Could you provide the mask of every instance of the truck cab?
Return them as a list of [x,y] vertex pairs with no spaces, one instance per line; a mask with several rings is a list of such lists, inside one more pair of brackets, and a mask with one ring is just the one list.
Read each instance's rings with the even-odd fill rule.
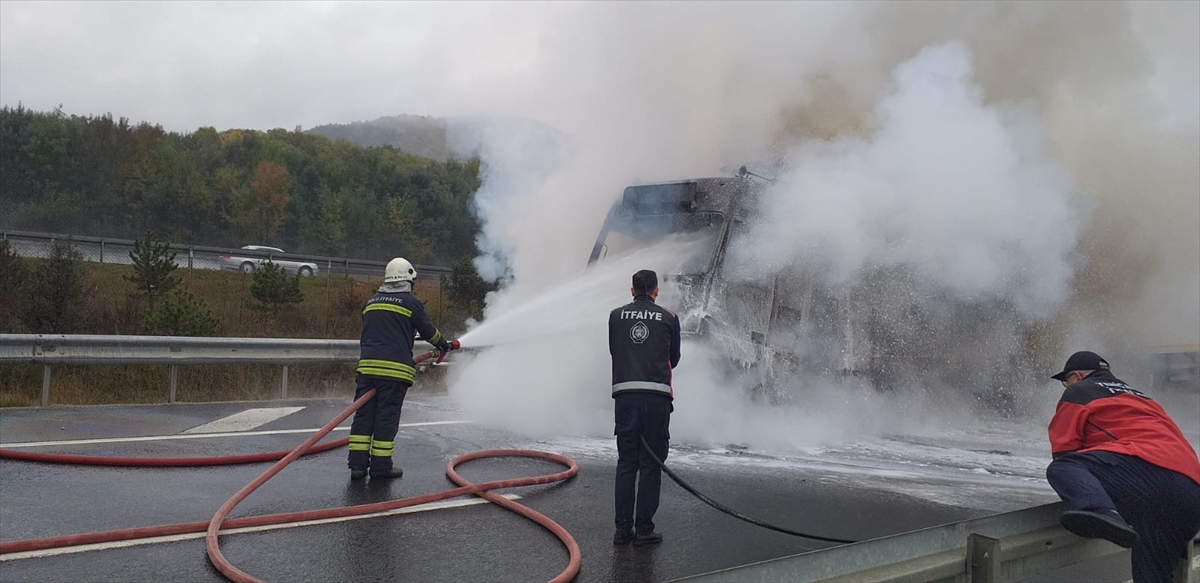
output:
[[[773,376],[785,372],[798,372],[801,367],[843,376],[864,374],[867,359],[853,351],[853,328],[845,319],[846,303],[824,293],[796,271],[786,271],[762,281],[739,278],[726,262],[728,249],[747,233],[765,184],[743,171],[733,177],[714,177],[627,187],[611,208],[598,235],[589,258],[589,265],[655,244],[671,236],[690,235],[695,252],[684,261],[677,272],[663,274],[661,302],[680,315],[683,336],[709,343],[726,356],[732,373],[751,377],[754,390],[770,392]],[[821,344],[823,350],[814,349],[809,336],[837,337],[837,342]]]
[[1013,386],[1012,362],[989,351],[998,346],[1027,341],[1027,327],[1004,302],[962,304],[938,297],[937,289],[903,266],[877,267],[846,283],[832,282],[817,271],[820,261],[784,266],[768,276],[747,277],[728,261],[729,251],[751,233],[767,181],[758,179],[743,169],[736,176],[714,177],[627,187],[611,208],[596,239],[589,260],[589,265],[684,234],[690,236],[695,251],[676,272],[662,274],[660,302],[680,315],[684,335],[712,346],[726,360],[731,372],[744,387],[775,402],[795,397],[790,387],[823,379],[867,385],[889,391],[907,383],[969,387],[988,399],[1003,398],[1003,392],[993,390],[998,382]]

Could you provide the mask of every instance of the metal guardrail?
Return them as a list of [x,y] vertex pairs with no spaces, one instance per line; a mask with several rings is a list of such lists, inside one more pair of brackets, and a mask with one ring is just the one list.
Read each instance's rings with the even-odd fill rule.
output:
[[[382,277],[387,261],[381,261],[286,253],[280,254],[262,251],[170,243],[170,248],[177,252],[176,264],[191,269],[223,269],[220,257],[229,256],[274,259],[315,263],[323,272]],[[135,241],[130,240],[74,235],[8,230],[0,230],[0,240],[10,241],[18,255],[30,257],[45,257],[54,241],[70,241],[86,260],[100,263],[131,264],[129,252],[133,250]],[[452,274],[449,267],[429,265],[414,265],[419,279],[438,279],[442,276]]]
[[[288,382],[288,367],[292,365],[336,362],[355,363],[359,357],[359,342],[355,340],[313,339],[187,337],[146,336],[0,334],[0,364],[40,364],[44,365],[41,396],[41,406],[49,406],[49,390],[52,365],[170,365],[170,374],[168,402],[175,402],[178,366],[206,364],[265,364],[282,366],[281,398],[287,398]],[[433,349],[432,345],[418,340],[414,345],[414,352],[423,352]]]
[[[946,581],[980,583],[1026,580],[1077,564],[1129,552],[1107,541],[1077,537],[1060,526],[1059,521],[1064,506],[1062,502],[895,535],[722,570],[676,580],[690,582],[851,582],[862,583],[885,582],[925,582]],[[1175,583],[1200,583],[1200,553],[1197,549],[1198,540],[1188,546],[1187,557],[1179,562],[1174,579]]]

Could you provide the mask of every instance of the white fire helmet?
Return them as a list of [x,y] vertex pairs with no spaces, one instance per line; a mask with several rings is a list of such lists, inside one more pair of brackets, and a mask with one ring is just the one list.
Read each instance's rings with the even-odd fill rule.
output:
[[416,276],[416,272],[411,263],[403,258],[398,257],[390,260],[385,269],[384,283],[388,283],[408,281],[410,282],[414,280]]

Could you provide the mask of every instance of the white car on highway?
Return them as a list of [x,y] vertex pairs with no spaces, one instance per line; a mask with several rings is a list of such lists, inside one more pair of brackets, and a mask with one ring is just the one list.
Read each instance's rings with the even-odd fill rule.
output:
[[272,256],[286,253],[282,249],[273,247],[254,245],[246,245],[240,249],[257,252],[252,256],[224,255],[219,258],[219,263],[222,269],[240,270],[246,273],[253,273],[264,263],[269,261],[284,268],[286,273],[308,277],[317,275],[319,271],[318,264],[311,262],[284,260]]

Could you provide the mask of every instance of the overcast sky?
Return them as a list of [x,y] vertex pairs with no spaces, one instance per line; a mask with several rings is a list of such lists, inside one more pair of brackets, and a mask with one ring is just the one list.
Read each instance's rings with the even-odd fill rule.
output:
[[[669,28],[685,16],[703,23],[706,19],[741,33],[749,26],[761,27],[763,36],[778,40],[784,27],[795,27],[794,35],[844,43],[803,22],[839,23],[859,21],[862,10],[850,5],[822,5],[807,2],[804,10],[785,9],[781,3],[726,10],[713,4],[670,3],[662,10],[633,9],[632,5],[438,2],[213,2],[24,2],[0,1],[0,104],[46,110],[61,104],[68,113],[84,115],[106,113],[159,123],[172,130],[189,131],[200,126],[259,128],[310,126],[400,114],[510,113],[537,117],[545,108],[546,89],[569,90],[577,75],[557,62],[568,54],[578,68],[606,69],[607,53],[620,50],[623,37],[651,34],[646,22],[663,29],[663,37],[690,38]],[[1155,61],[1155,92],[1176,118],[1197,124],[1200,90],[1196,42],[1179,47],[1178,38],[1195,37],[1195,1],[1179,12],[1143,25],[1159,32],[1140,39]],[[778,49],[805,50],[803,38]],[[741,44],[765,44],[748,34]],[[586,33],[606,28],[607,38]]]
[[10,2],[0,2],[0,103],[46,110],[61,104],[69,114],[105,113],[160,123],[172,130],[189,131],[200,126],[266,128],[350,121],[404,113],[440,115],[470,111],[476,95],[464,95],[465,90],[505,83],[527,71],[534,57],[524,37],[537,29],[535,19],[554,14],[554,6],[496,6],[461,2],[352,2]]

